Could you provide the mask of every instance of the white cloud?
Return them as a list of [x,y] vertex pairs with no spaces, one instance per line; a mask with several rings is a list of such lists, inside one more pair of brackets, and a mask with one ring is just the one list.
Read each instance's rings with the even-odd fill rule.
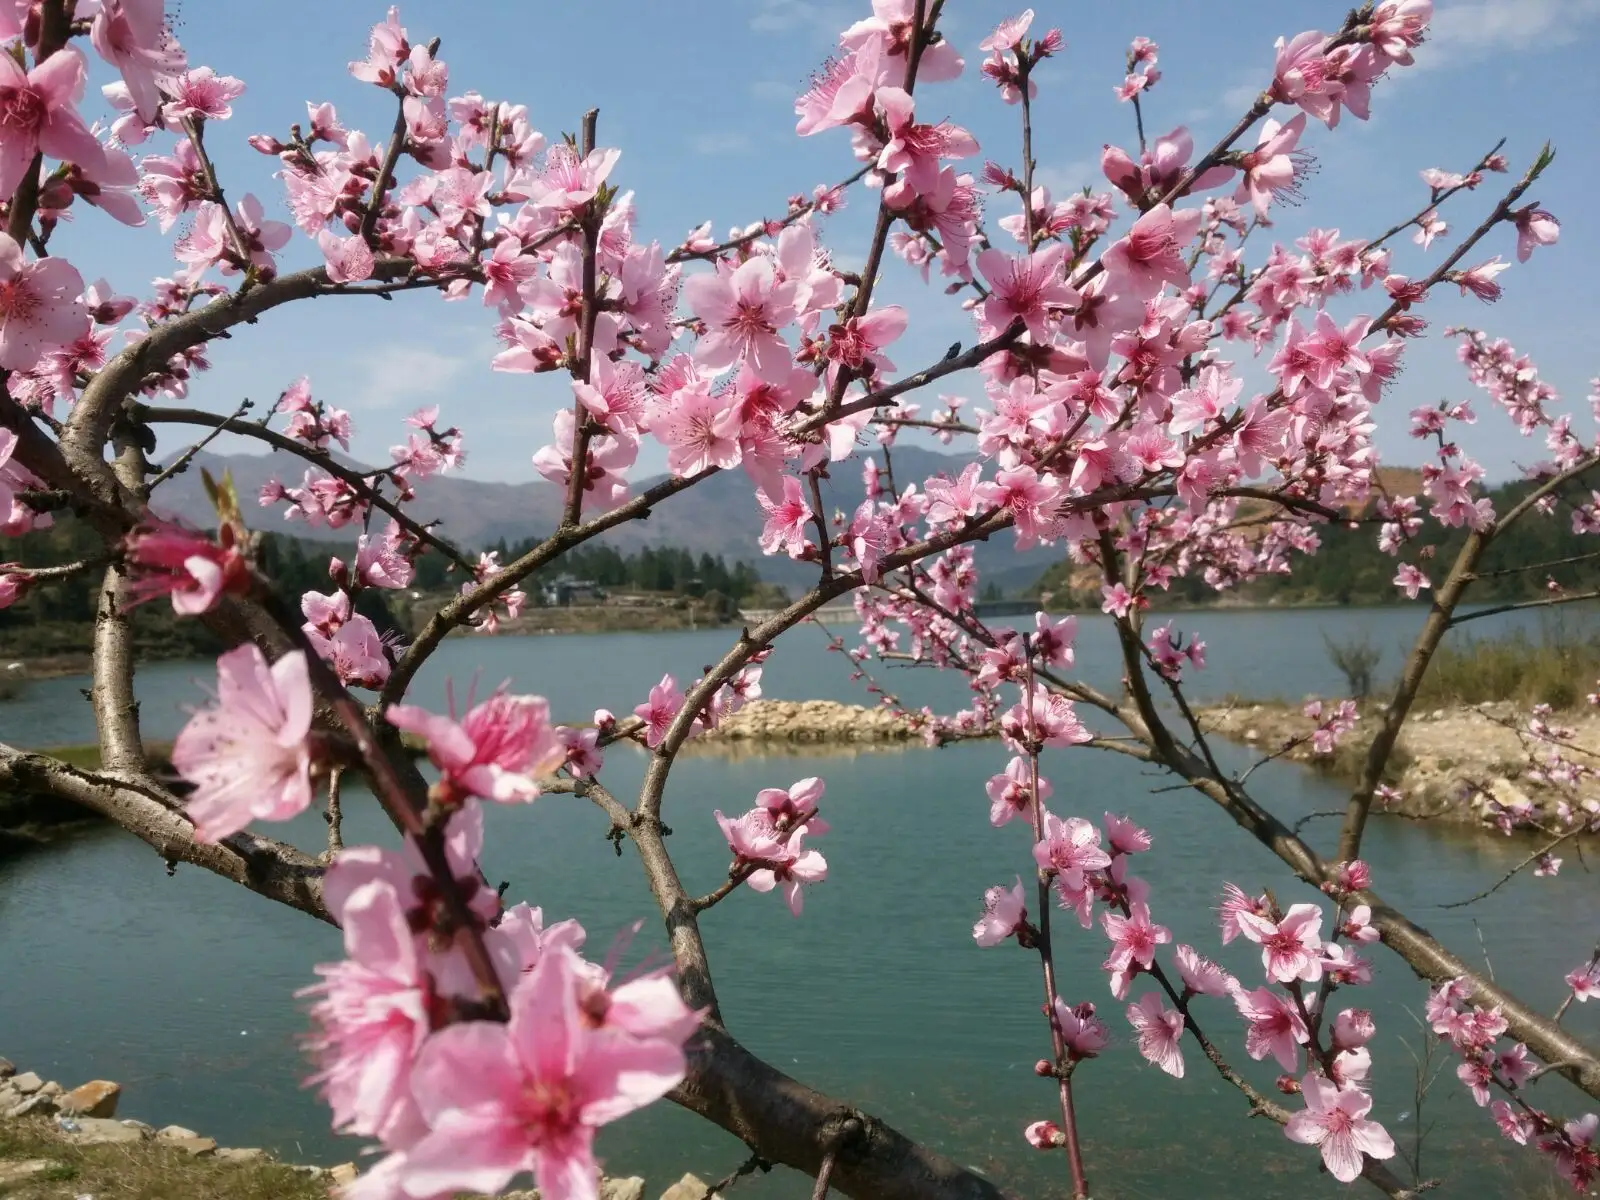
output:
[[1417,57],[1419,67],[1455,66],[1480,61],[1499,52],[1541,50],[1570,43],[1582,36],[1582,26],[1600,17],[1600,0],[1444,0],[1436,7],[1427,43]]
[[753,32],[765,34],[785,34],[800,31],[820,32],[831,38],[847,26],[854,23],[855,17],[842,5],[815,2],[815,0],[752,0],[750,6],[753,10],[749,25]]
[[1034,185],[1046,187],[1054,200],[1060,200],[1087,185],[1094,184],[1101,179],[1097,160],[1077,159],[1058,165],[1041,165],[1034,172]]
[[1191,124],[1214,117],[1224,117],[1231,121],[1235,119],[1253,104],[1262,89],[1264,81],[1258,70],[1239,78],[1237,82],[1225,89],[1213,104],[1198,106],[1189,110],[1185,119]]
[[464,370],[485,361],[481,355],[450,354],[427,348],[407,345],[390,345],[369,356],[358,373],[361,383],[354,395],[355,404],[368,409],[385,409],[440,401]]
[[703,133],[692,136],[689,143],[692,151],[697,155],[712,156],[740,154],[749,151],[752,145],[750,138],[745,134],[728,131]]

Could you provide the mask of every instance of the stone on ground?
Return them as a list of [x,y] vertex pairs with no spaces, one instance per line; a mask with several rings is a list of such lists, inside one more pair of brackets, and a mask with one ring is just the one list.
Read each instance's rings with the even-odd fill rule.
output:
[[336,1185],[343,1186],[352,1182],[359,1176],[359,1171],[354,1163],[347,1162],[328,1169],[327,1175]]
[[[709,1185],[691,1172],[686,1174],[663,1193],[660,1200],[708,1200],[708,1189]],[[720,1200],[720,1192],[711,1196],[709,1200]]]
[[121,1088],[117,1083],[105,1080],[94,1080],[77,1087],[58,1098],[57,1103],[59,1111],[67,1115],[100,1118],[114,1117]]
[[201,1157],[210,1155],[217,1151],[217,1142],[211,1137],[193,1136],[182,1138],[170,1138],[162,1139],[164,1143],[193,1157]]
[[270,1157],[266,1151],[258,1148],[224,1148],[216,1151],[216,1158],[220,1161],[241,1164],[263,1162],[268,1161]]
[[86,1145],[133,1143],[141,1142],[144,1136],[141,1131],[113,1119],[84,1117],[71,1119],[76,1128],[66,1131],[67,1138],[76,1143]]
[[194,1131],[178,1125],[170,1125],[157,1131],[155,1137],[159,1140],[180,1140],[196,1138],[201,1136]]
[[599,1193],[600,1200],[644,1200],[645,1188],[645,1179],[635,1176],[626,1178],[602,1180]]
[[10,1060],[0,1057],[0,1079],[5,1079],[10,1077],[16,1073],[16,1069],[14,1064]]
[[8,1109],[4,1115],[9,1119],[16,1119],[28,1116],[49,1116],[54,1114],[56,1110],[55,1100],[51,1097],[36,1093],[23,1099]]
[[32,1071],[14,1075],[10,1080],[10,1086],[24,1096],[31,1095],[39,1091],[44,1085],[44,1081]]

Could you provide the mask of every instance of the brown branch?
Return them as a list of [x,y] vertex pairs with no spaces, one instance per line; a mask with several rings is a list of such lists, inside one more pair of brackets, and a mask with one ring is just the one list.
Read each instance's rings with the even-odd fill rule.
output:
[[207,198],[217,204],[222,213],[225,226],[240,270],[248,272],[251,266],[251,254],[249,246],[226,199],[217,173],[204,143],[204,118],[185,116],[181,121],[182,129],[195,152],[208,193]]
[[[1433,210],[1460,191],[1467,189],[1468,184],[1464,182],[1434,194],[1427,205],[1413,216],[1395,225],[1365,245],[1362,253],[1367,253],[1380,247],[1391,238],[1418,222],[1429,212]],[[1470,174],[1480,174],[1488,169],[1488,163],[1505,146],[1507,138],[1502,137],[1478,162]]]
[[[390,140],[373,187],[372,198],[363,215],[359,230],[360,236],[376,251],[377,245],[374,235],[377,220],[381,214],[388,190],[392,185],[399,158],[404,149],[407,131],[404,103],[406,95],[403,87],[397,81],[391,88],[397,98],[398,106]],[[435,38],[427,45],[430,55],[436,54],[440,44],[439,38]]]
[[[318,267],[273,278],[246,291],[235,292],[151,328],[149,335],[111,358],[83,390],[67,423],[60,450],[80,478],[79,487],[90,485],[100,502],[116,509],[126,503],[105,472],[100,452],[124,401],[135,393],[147,375],[161,370],[176,355],[226,333],[237,325],[253,322],[265,313],[284,304],[325,295],[364,294],[368,289],[330,285],[325,268]],[[471,270],[456,272],[449,276],[414,276],[415,264],[408,259],[386,258],[375,263],[373,278],[379,281],[405,281],[404,287],[439,287],[455,277],[474,277]]]
[[0,744],[0,784],[23,793],[44,793],[74,803],[109,820],[151,846],[169,865],[181,861],[200,867],[270,899],[325,921],[332,921],[322,899],[320,864],[294,847],[248,833],[237,834],[217,844],[195,843],[192,823],[179,811],[177,798],[168,797],[152,786],[85,772],[44,755],[30,753]]
[[1600,456],[1592,456],[1542,483],[1497,521],[1482,530],[1474,530],[1463,545],[1446,579],[1435,593],[1429,616],[1415,641],[1373,742],[1369,745],[1358,782],[1347,804],[1347,814],[1340,836],[1338,857],[1346,862],[1359,857],[1362,836],[1375,791],[1437,647],[1450,627],[1460,621],[1455,611],[1462,600],[1485,551],[1496,536],[1522,519],[1542,498],[1600,463]]
[[448,542],[434,534],[428,526],[418,522],[368,482],[366,475],[342,465],[329,454],[253,421],[242,420],[237,417],[226,417],[196,409],[140,406],[133,410],[137,418],[150,424],[171,423],[199,425],[265,442],[277,449],[301,458],[348,485],[365,502],[377,508],[393,519],[413,537],[439,552],[471,575],[477,565]]
[[1451,628],[1469,621],[1513,611],[1557,606],[1600,598],[1600,589],[1581,592],[1558,594],[1536,600],[1504,604],[1453,616],[1449,623]]
[[[208,433],[181,453],[173,462],[159,472],[148,484],[146,492],[154,492],[160,485],[186,470],[189,465],[196,456],[219,437],[225,430],[226,426],[218,424]],[[231,415],[234,420],[241,419],[251,406],[251,401],[244,399]]]
[[[772,233],[774,224],[779,230],[789,227],[816,209],[814,199],[792,209],[780,221],[762,221],[759,227],[749,232],[702,250],[690,250],[687,245],[681,245],[667,254],[664,261],[669,265],[695,260],[714,261],[727,252],[740,249]],[[874,167],[870,161],[837,184],[831,191],[842,191],[865,177]]]
[[[582,308],[578,333],[576,362],[571,366],[574,380],[587,384],[591,378],[594,337],[599,311],[597,255],[603,213],[600,206],[601,197],[597,196],[586,203],[581,223],[582,237]],[[588,486],[588,447],[594,424],[581,399],[575,396],[573,403],[574,420],[568,490],[560,527],[564,530],[576,528],[580,520],[584,495]],[[597,137],[598,109],[590,109],[583,116],[580,154],[586,157],[594,151]]]
[[1573,829],[1556,837],[1545,845],[1529,854],[1521,861],[1504,874],[1490,887],[1464,900],[1442,904],[1438,907],[1449,909],[1464,907],[1488,897],[1496,892],[1522,871],[1569,840],[1587,832],[1586,824],[1580,824]]

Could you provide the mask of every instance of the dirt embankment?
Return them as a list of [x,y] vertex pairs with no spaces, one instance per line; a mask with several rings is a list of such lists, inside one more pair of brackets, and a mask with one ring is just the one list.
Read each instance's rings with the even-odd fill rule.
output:
[[877,743],[922,744],[920,734],[907,721],[883,707],[872,708],[826,700],[794,701],[762,699],[750,702],[693,742],[716,743],[781,743],[834,744]]
[[[1531,803],[1540,813],[1559,796],[1538,777],[1540,766],[1548,760],[1553,745],[1530,734],[1526,711],[1506,702],[1415,711],[1403,728],[1383,781],[1400,795],[1380,805],[1406,815],[1432,817],[1467,824],[1481,824],[1497,803],[1512,808]],[[1271,755],[1310,765],[1343,782],[1355,783],[1379,726],[1382,709],[1375,701],[1362,705],[1361,719],[1329,755],[1317,753],[1309,738],[1316,724],[1304,715],[1301,704],[1238,702],[1201,709],[1197,714],[1206,730]],[[1600,712],[1577,711],[1556,714],[1549,723],[1573,731],[1568,758],[1588,766],[1600,766]],[[1577,784],[1579,797],[1600,800],[1600,786],[1591,780]]]

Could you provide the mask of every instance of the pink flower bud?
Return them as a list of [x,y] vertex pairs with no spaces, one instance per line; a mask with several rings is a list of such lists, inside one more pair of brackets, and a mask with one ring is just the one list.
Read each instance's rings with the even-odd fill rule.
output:
[[1025,1128],[1024,1135],[1029,1144],[1040,1150],[1049,1150],[1065,1144],[1065,1135],[1052,1121],[1036,1121]]

